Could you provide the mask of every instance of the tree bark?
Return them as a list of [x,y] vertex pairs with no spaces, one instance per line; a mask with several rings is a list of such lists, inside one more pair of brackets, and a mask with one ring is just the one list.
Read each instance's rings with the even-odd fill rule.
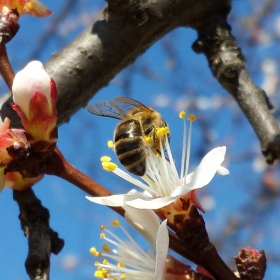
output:
[[[123,1],[110,1],[101,13],[97,21],[88,27],[85,31],[66,47],[60,51],[53,54],[51,58],[45,65],[46,70],[56,82],[59,94],[57,103],[58,107],[58,123],[60,124],[68,121],[75,112],[86,105],[89,100],[102,88],[108,84],[119,72],[130,64],[154,43],[169,32],[178,27],[183,26],[192,26],[194,23],[202,18],[209,17],[218,13],[228,13],[231,1],[227,0],[211,0],[207,1],[179,0],[174,1],[164,0],[144,1],[127,0]],[[20,127],[21,125],[16,115],[11,109],[9,105],[12,101],[11,98],[3,105],[1,112],[1,117],[7,116],[14,121],[14,127]]]

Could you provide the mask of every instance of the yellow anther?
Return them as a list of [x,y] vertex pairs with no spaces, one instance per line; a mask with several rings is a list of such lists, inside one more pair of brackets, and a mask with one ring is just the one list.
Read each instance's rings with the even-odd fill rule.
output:
[[105,225],[101,225],[100,228],[100,230],[104,230],[105,229]]
[[93,264],[98,267],[97,268],[98,270],[100,267],[100,263],[97,261]]
[[103,233],[101,233],[100,236],[101,239],[104,239],[105,238],[105,234]]
[[110,148],[114,148],[114,145],[113,140],[112,142],[111,140],[107,142],[108,147]]
[[122,274],[120,277],[121,279],[125,279],[126,278],[125,274]]
[[168,127],[160,127],[162,128],[157,128],[156,133],[158,137],[164,136],[165,135],[169,133],[169,131]]
[[118,264],[118,267],[122,267],[123,269],[125,267],[125,263],[122,262],[118,262],[117,266]]
[[104,278],[103,272],[101,271],[95,271],[94,276],[95,278],[102,279]]
[[102,247],[102,249],[106,252],[111,252],[111,249],[109,245],[108,244],[104,244]]
[[118,166],[114,163],[110,162],[102,162],[102,166],[105,171],[115,171],[113,170],[117,169]]
[[151,145],[152,144],[152,140],[151,137],[146,137],[144,138],[147,144]]
[[98,271],[102,271],[103,269],[103,268],[100,264],[99,262],[98,265],[97,269]]
[[107,156],[102,156],[100,159],[101,162],[110,162],[111,160],[111,158]]
[[109,263],[110,262],[106,259],[104,259],[102,263],[105,265],[108,265]]
[[195,115],[191,114],[188,116],[188,120],[191,121],[195,121],[196,119]]
[[120,222],[118,221],[120,220],[115,219],[114,221],[113,219],[112,225],[115,227],[119,227]]
[[92,247],[90,250],[90,253],[94,255],[95,256],[99,256],[100,255],[98,251],[97,252],[96,248]]
[[179,113],[179,118],[184,118],[186,116],[186,112],[182,111]]

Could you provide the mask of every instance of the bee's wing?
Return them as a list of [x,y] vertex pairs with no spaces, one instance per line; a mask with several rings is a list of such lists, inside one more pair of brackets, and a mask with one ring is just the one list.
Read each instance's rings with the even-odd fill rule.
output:
[[[118,119],[122,119],[126,117],[127,113],[133,109],[139,109],[140,113],[143,110],[151,112],[152,110],[136,100],[125,97],[117,97],[112,100],[113,101],[110,100],[100,101],[92,103],[87,106],[87,109],[90,113],[101,116],[114,118]],[[134,111],[137,112],[139,110]]]
[[142,110],[151,112],[152,111],[151,109],[140,102],[130,98],[124,97],[118,97],[114,98],[114,100],[115,104],[124,112],[127,112],[133,109],[138,108],[140,112]]
[[86,107],[89,112],[93,114],[101,116],[114,118],[119,119],[123,119],[126,115],[124,111],[120,108],[118,106],[114,101],[106,100],[102,101],[98,101],[90,104]]

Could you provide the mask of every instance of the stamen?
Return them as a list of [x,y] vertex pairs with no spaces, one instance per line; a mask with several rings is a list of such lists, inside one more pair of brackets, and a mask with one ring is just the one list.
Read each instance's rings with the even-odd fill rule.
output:
[[189,115],[188,119],[190,122],[188,134],[187,147],[187,154],[185,166],[184,181],[184,186],[186,183],[187,177],[189,165],[190,153],[191,141],[192,125],[192,121],[196,120],[194,115]]
[[158,138],[160,138],[165,135],[169,133],[169,131],[168,127],[161,127],[156,129],[156,134]]
[[104,244],[102,247],[103,250],[108,253],[112,251],[110,246],[108,244]]
[[145,140],[148,145],[152,145],[152,141],[151,137],[146,137],[144,138]]
[[[161,162],[164,170],[164,174],[162,174],[162,176],[165,180],[163,181],[165,181],[163,187],[161,188],[161,192],[163,195],[163,197],[166,196],[171,192],[169,188],[170,187],[169,180],[170,182],[169,178],[168,174],[169,176],[169,174],[167,166],[167,161],[164,159],[163,159],[159,162]],[[163,146],[161,140],[160,142],[160,149],[163,154]]]
[[111,140],[107,142],[108,147],[113,149],[114,147],[114,145],[113,140],[112,142]]
[[171,166],[171,172],[170,172],[173,176],[175,175],[177,180],[176,180],[175,184],[178,185],[178,183],[180,183],[178,176],[177,170],[175,164],[175,162],[173,158],[169,143],[168,138],[169,137],[165,136],[165,148],[168,156],[169,162]]
[[110,162],[111,160],[112,159],[108,156],[102,156],[100,159],[101,162]]
[[97,251],[96,248],[92,247],[90,250],[90,253],[94,255],[95,256],[100,256],[100,252]]
[[196,119],[195,115],[191,114],[188,116],[188,120],[191,121],[191,122],[196,120]]
[[[114,171],[115,174],[124,179],[127,181],[128,181],[137,186],[145,191],[147,191],[152,194],[150,195],[156,196],[157,194],[151,187],[146,185],[140,181],[134,178],[130,175],[122,170],[118,168]],[[149,161],[149,156],[148,159]]]
[[185,111],[181,111],[179,114],[179,118],[184,118],[186,115]]
[[183,147],[182,152],[181,167],[180,178],[182,179],[184,175],[183,173],[185,168],[185,164],[186,150],[186,144],[187,146],[186,139],[186,122],[184,117],[185,117],[186,114],[183,110],[181,113],[180,111],[179,117],[182,118],[183,118],[183,123],[184,127],[183,132]]
[[105,171],[107,171],[111,172],[116,170],[118,166],[114,163],[110,162],[102,162],[102,166]]
[[119,227],[120,223],[119,220],[115,219],[115,221],[114,219],[112,223],[114,227]]
[[118,266],[124,268],[125,267],[125,263],[121,262],[118,262]]
[[100,279],[104,279],[104,277],[106,277],[103,272],[104,271],[95,271],[94,276],[96,278]]

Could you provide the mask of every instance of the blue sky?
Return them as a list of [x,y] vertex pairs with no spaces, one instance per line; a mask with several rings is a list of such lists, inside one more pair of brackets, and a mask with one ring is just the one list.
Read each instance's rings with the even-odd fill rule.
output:
[[[263,185],[264,175],[269,171],[276,175],[278,167],[267,169],[262,158],[257,138],[249,124],[231,97],[226,93],[212,76],[204,56],[195,54],[190,47],[197,36],[193,30],[180,28],[167,35],[154,45],[131,66],[127,70],[123,70],[107,87],[101,90],[92,101],[108,99],[127,94],[131,97],[159,110],[170,125],[171,133],[171,144],[177,163],[180,159],[182,135],[182,124],[178,117],[178,112],[182,109],[197,116],[197,120],[194,124],[192,139],[191,166],[193,170],[205,153],[214,147],[223,145],[227,146],[226,166],[231,172],[229,176],[218,176],[205,188],[199,191],[199,198],[207,210],[204,216],[211,241],[215,243],[223,258],[234,268],[233,258],[242,247],[249,246],[266,251],[268,258],[268,267],[265,279],[275,280],[280,272],[277,262],[279,258],[279,238],[280,227],[278,222],[279,208],[277,201],[278,189],[269,192]],[[50,211],[51,216],[50,223],[52,227],[65,241],[65,247],[59,255],[51,257],[51,280],[87,280],[93,278],[95,258],[88,253],[91,246],[100,246],[99,235],[99,225],[104,223],[109,225],[116,216],[110,209],[92,203],[85,199],[85,193],[69,183],[53,176],[46,177],[33,188],[37,196]],[[112,139],[117,120],[103,118],[91,115],[83,107],[70,121],[59,128],[59,138],[58,145],[69,162],[86,174],[113,192],[118,193],[127,192],[132,186],[113,175],[102,170],[99,159],[104,153],[114,157],[107,147],[107,140]],[[277,78],[279,57],[279,3],[268,16],[263,18],[257,27],[250,25],[258,14],[256,6],[251,6],[245,1],[233,1],[233,11],[229,18],[233,28],[233,33],[247,58],[247,65],[255,83],[259,85],[273,86],[273,77]],[[24,263],[27,253],[27,241],[20,228],[18,217],[18,209],[12,198],[12,192],[5,189],[0,196],[2,211],[0,218],[1,237],[0,242],[0,279],[26,280],[28,277],[25,272]],[[21,28],[17,36],[7,47],[11,62],[16,71],[26,65],[36,47],[36,39],[52,27],[52,17],[58,13],[64,2],[49,1],[45,0],[44,4],[52,10],[53,14],[50,18],[40,19],[24,16],[20,19]],[[106,2],[84,0],[74,6],[69,16],[56,27],[53,36],[42,49],[39,56],[34,58],[46,62],[53,52],[57,51],[73,39],[97,13]],[[272,88],[270,97],[276,106],[279,102],[275,85],[274,93]],[[134,236],[147,249],[147,245],[135,231]],[[3,94],[7,89],[2,81],[1,87]],[[131,87],[124,88],[128,80]],[[121,219],[123,225],[127,223]]]

